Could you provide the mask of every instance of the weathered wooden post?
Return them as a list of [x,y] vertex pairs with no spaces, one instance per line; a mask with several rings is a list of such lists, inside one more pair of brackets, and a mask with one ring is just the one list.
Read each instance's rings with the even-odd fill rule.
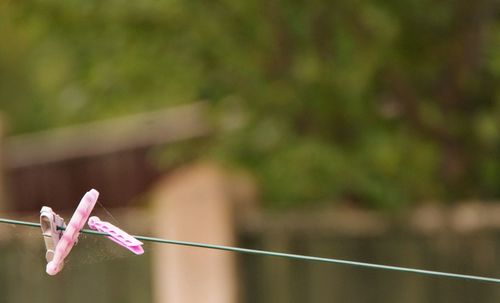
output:
[[[201,164],[181,169],[160,182],[153,194],[154,221],[153,234],[160,235],[166,238],[188,241],[194,241],[224,245],[235,245],[235,238],[234,205],[227,179],[223,172],[215,166],[207,164]],[[235,255],[231,253],[206,249],[168,245],[157,245],[153,252],[154,294],[156,303],[174,302],[179,303],[233,303],[237,301],[237,279],[235,259]]]
[[0,211],[4,211],[8,209],[7,204],[6,197],[7,197],[6,193],[5,180],[5,162],[4,147],[5,149],[4,142],[5,129],[4,120],[2,115],[0,112]]

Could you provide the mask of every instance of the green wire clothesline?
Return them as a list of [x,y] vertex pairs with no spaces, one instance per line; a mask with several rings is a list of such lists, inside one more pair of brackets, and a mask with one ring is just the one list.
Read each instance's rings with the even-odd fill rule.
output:
[[[437,276],[460,279],[481,281],[483,282],[500,283],[500,279],[488,277],[451,273],[403,267],[352,261],[340,259],[318,257],[269,251],[226,246],[184,241],[172,240],[143,236],[132,236],[143,241],[177,245],[202,248],[229,251],[247,254],[269,256],[308,261],[340,264],[352,266],[370,268],[393,271],[406,272],[424,275],[428,275]],[[14,220],[0,218],[0,223],[26,226],[31,227],[40,227],[39,223]],[[109,236],[109,234],[87,229],[83,229],[79,232],[86,234],[105,236]]]

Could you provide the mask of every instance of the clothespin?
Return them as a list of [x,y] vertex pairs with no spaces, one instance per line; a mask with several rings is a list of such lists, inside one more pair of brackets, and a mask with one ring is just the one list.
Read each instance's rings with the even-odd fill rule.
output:
[[140,255],[144,253],[144,251],[142,247],[143,243],[119,228],[110,223],[105,221],[101,221],[97,216],[93,216],[88,219],[88,224],[91,229],[110,234],[106,237],[136,254]]
[[[62,269],[65,259],[77,241],[80,231],[85,224],[98,199],[99,193],[94,188],[84,195],[69,222],[66,228],[62,219],[62,218],[55,214],[50,207],[42,207],[40,219],[42,231],[45,241],[47,249],[46,258],[48,262],[46,272],[50,275],[55,275]],[[65,229],[62,233],[58,232],[58,227],[65,227]]]
[[52,210],[52,208],[45,206],[43,206],[40,212],[40,223],[45,244],[46,248],[46,254],[45,256],[48,263],[53,260],[55,249],[63,233],[62,229],[66,227],[63,219]]

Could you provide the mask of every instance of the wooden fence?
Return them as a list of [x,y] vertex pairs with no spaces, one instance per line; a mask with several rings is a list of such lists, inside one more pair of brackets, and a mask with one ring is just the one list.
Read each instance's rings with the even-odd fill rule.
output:
[[[73,201],[77,201],[82,193],[93,187],[98,188],[106,199],[103,203],[108,207],[123,207],[133,205],[155,183],[158,178],[166,173],[166,169],[159,169],[152,156],[156,149],[188,140],[199,139],[209,135],[212,130],[206,115],[206,108],[203,103],[195,103],[154,112],[131,115],[126,117],[71,126],[63,128],[2,138],[2,128],[0,124],[0,209],[30,212],[39,210],[41,206],[48,203],[57,210],[75,209]],[[4,182],[7,190],[8,202],[2,200]]]
[[[311,215],[296,213],[291,218],[281,215],[268,217],[265,224],[255,231],[242,235],[242,245],[270,250],[383,264],[497,277],[500,275],[500,266],[497,255],[500,251],[500,231],[494,227],[476,226],[452,226],[445,222],[445,218],[439,218],[434,228],[427,229],[410,225],[417,222],[395,222],[389,223],[385,220],[372,218],[373,229],[356,228],[356,216],[345,215],[354,220],[348,224],[322,224],[327,215]],[[426,303],[439,302],[498,302],[500,298],[500,289],[498,285],[396,272],[392,272],[352,267],[343,265],[316,263],[251,256],[240,256],[244,291],[246,302],[396,302]],[[333,220],[344,216],[341,212],[329,217]],[[308,225],[300,221],[301,216]],[[362,220],[362,214],[357,220]]]
[[[494,214],[498,214],[498,207],[487,207],[476,205],[471,209],[481,209],[467,221],[459,217],[468,211],[430,211],[426,214],[415,214],[404,216],[405,220],[384,217],[378,214],[345,210],[318,213],[296,212],[285,214],[260,214],[239,223],[238,242],[240,246],[361,261],[498,277],[500,273],[498,258],[500,250],[500,234]],[[419,303],[448,302],[499,302],[500,288],[494,284],[357,268],[340,265],[315,263],[249,255],[237,255],[240,302],[402,302]],[[152,264],[151,252],[157,246],[146,243],[146,255],[136,258],[100,237],[84,236],[70,257],[69,263],[59,276],[51,277],[44,274],[43,244],[38,230],[21,227],[1,227],[0,239],[0,302],[89,302],[152,302]],[[205,281],[195,281],[191,291],[196,292]],[[206,250],[194,248],[201,255]],[[123,216],[118,215],[118,220],[123,222]],[[143,223],[149,220],[141,215]]]

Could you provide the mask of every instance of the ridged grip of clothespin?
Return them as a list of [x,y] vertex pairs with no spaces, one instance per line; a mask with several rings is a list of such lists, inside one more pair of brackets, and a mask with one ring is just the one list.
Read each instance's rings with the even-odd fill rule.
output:
[[101,221],[97,216],[93,216],[89,218],[88,224],[91,229],[106,233],[110,235],[106,237],[125,248],[129,250],[138,255],[145,253],[142,247],[143,243],[121,229],[106,221]]
[[81,229],[82,229],[90,215],[97,201],[99,195],[98,190],[92,189],[85,194],[81,200],[70,221],[56,247],[53,259],[47,264],[46,271],[49,275],[55,275],[61,270],[64,264],[64,260],[70,252],[78,237]]

